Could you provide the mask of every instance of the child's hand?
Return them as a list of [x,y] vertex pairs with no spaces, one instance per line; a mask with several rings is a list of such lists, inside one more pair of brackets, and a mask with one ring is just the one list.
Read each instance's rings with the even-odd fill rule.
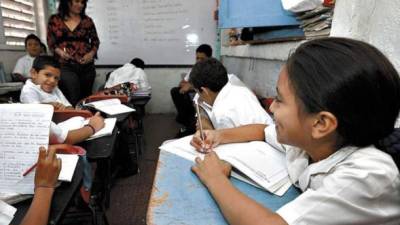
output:
[[81,64],[86,64],[93,61],[94,54],[92,52],[90,52],[86,54],[79,60],[80,65]]
[[191,84],[188,82],[183,83],[180,87],[180,90],[178,91],[182,94],[184,94],[187,93],[191,88]]
[[217,146],[221,143],[221,139],[220,134],[217,130],[203,130],[203,134],[204,140],[201,139],[200,131],[198,130],[193,136],[193,137],[191,141],[191,145],[195,147],[196,150],[202,153],[207,153],[211,152],[213,148]]
[[35,189],[38,188],[54,188],[57,182],[58,177],[61,169],[61,160],[56,158],[56,148],[51,146],[49,146],[49,150],[47,152],[44,147],[40,147],[39,154],[36,171],[35,176]]
[[54,108],[56,110],[65,110],[67,107],[61,103],[57,102],[50,102],[52,103],[48,103],[51,104]]
[[105,126],[104,119],[100,114],[98,111],[94,116],[90,118],[89,122],[89,126],[90,124],[95,130],[95,132],[99,131],[101,129]]
[[219,180],[230,176],[231,170],[232,168],[230,164],[224,161],[220,160],[216,153],[212,152],[206,155],[205,154],[204,160],[201,160],[198,156],[195,160],[196,164],[191,168],[193,172],[197,175],[203,184],[208,187],[212,183]]

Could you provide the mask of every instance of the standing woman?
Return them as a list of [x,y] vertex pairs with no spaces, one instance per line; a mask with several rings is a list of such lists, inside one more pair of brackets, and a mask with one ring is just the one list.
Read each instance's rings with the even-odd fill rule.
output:
[[61,73],[60,88],[66,97],[72,105],[76,105],[79,100],[90,95],[96,74],[94,63],[94,58],[97,58],[97,52],[100,43],[93,20],[84,13],[87,5],[87,0],[60,0],[57,14],[51,16],[48,23],[47,40],[50,50],[53,51],[54,55],[59,61],[61,65]]

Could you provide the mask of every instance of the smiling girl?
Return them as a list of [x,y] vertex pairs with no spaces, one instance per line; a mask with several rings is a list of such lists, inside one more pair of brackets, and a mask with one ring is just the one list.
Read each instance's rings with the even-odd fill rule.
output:
[[[276,126],[250,125],[231,129],[212,131],[205,131],[206,141],[200,141],[198,132],[191,142],[198,149],[204,149],[209,152],[203,160],[198,158],[192,169],[208,189],[220,207],[223,214],[230,224],[376,224],[397,224],[400,220],[400,200],[399,151],[391,147],[386,139],[394,132],[394,124],[400,108],[400,80],[397,72],[385,56],[371,45],[359,41],[342,38],[325,38],[304,43],[291,55],[280,73],[277,85],[277,96],[270,108],[274,115]],[[287,169],[292,183],[302,191],[301,195],[275,212],[266,209],[237,190],[229,181],[230,166],[219,160],[216,154],[210,151],[212,147],[222,143],[251,141],[252,140],[264,140],[286,153]]]

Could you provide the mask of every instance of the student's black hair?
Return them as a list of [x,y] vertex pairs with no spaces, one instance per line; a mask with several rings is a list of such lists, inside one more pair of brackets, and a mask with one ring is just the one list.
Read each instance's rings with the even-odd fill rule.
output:
[[[62,19],[65,20],[69,15],[69,3],[73,1],[71,0],[60,0],[58,8],[58,12]],[[83,0],[84,6],[80,14],[81,17],[83,18],[86,14],[85,12],[87,5],[88,0]]]
[[207,57],[211,57],[212,55],[212,49],[210,45],[206,44],[203,44],[199,46],[198,47],[196,50],[196,53],[204,53]]
[[215,92],[219,92],[224,86],[228,82],[228,78],[226,68],[219,61],[214,58],[209,58],[203,61],[198,62],[194,65],[190,73],[189,77],[189,81],[195,89],[201,91],[201,87],[206,87]]
[[52,56],[46,55],[42,55],[35,57],[35,58],[33,62],[32,68],[38,72],[43,69],[47,66],[51,66],[60,69],[60,65],[58,61]]
[[[378,145],[394,131],[394,124],[400,110],[400,80],[399,75],[388,59],[376,48],[364,42],[343,38],[324,38],[307,42],[301,45],[289,58],[286,65],[290,83],[304,111],[308,113],[317,113],[321,111],[328,111],[335,115],[338,121],[337,133],[339,137],[337,148],[348,146],[364,147],[373,144],[382,150],[389,153],[388,146]],[[398,156],[392,153],[393,158],[398,160]],[[395,162],[399,167],[399,161]]]
[[140,68],[144,70],[145,66],[145,64],[143,60],[139,58],[135,58],[133,59],[132,59],[130,63],[134,65],[135,67]]
[[25,43],[25,47],[26,49],[27,45],[28,40],[35,40],[39,43],[41,43],[41,41],[39,37],[34,34],[31,34],[27,35],[24,42]]

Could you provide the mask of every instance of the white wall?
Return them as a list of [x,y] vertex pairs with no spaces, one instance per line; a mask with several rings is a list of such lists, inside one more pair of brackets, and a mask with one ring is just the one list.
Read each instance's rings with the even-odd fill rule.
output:
[[372,44],[382,51],[392,62],[398,71],[400,71],[400,0],[337,0],[335,9],[331,36],[349,37],[365,41]]

